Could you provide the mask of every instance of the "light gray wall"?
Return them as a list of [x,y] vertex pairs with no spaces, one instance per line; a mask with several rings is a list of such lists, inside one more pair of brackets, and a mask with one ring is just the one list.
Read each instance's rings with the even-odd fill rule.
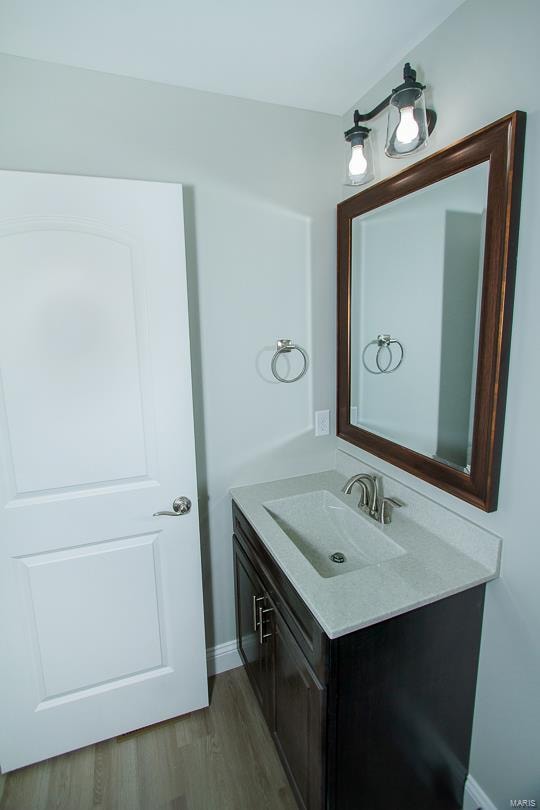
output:
[[[329,116],[0,55],[0,168],[172,181],[184,183],[194,393],[203,548],[208,646],[235,638],[229,486],[332,467],[334,440],[312,437],[313,408],[333,408],[335,364],[334,276],[335,262],[335,203],[340,191],[342,133],[340,117]],[[296,385],[276,384],[268,373],[273,344],[278,337],[292,337],[307,348],[312,361],[309,374]]]
[[[540,456],[540,382],[536,357],[539,351],[538,306],[540,299],[540,279],[538,251],[538,224],[540,220],[540,50],[537,43],[540,29],[540,3],[536,0],[467,0],[451,17],[400,62],[358,105],[361,111],[367,110],[399,83],[403,62],[407,59],[428,79],[439,120],[428,150],[433,152],[518,108],[528,112],[525,165],[515,307],[499,507],[498,512],[487,515],[389,465],[376,464],[436,500],[504,537],[502,578],[488,585],[473,737],[471,772],[500,810],[509,807],[510,798],[535,798],[540,805],[540,537],[538,507],[538,467]],[[383,156],[385,115],[376,121],[378,178],[399,170],[411,160],[392,160]],[[342,119],[345,128],[352,121],[350,113]],[[352,446],[338,442],[350,452]]]

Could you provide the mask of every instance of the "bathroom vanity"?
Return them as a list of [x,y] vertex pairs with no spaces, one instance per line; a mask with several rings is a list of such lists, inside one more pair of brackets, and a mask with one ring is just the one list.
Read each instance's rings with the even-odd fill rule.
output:
[[[447,512],[392,481],[392,494],[408,500],[389,526],[381,527],[356,511],[356,498],[341,494],[345,476],[335,471],[232,490],[237,627],[239,652],[301,809],[312,810],[457,810],[461,808],[468,765],[484,599],[485,582],[498,575],[500,540],[450,513],[438,516],[436,536],[427,526],[434,525],[431,511]],[[344,551],[345,563],[332,563],[322,540],[328,537]],[[348,537],[354,532],[360,539],[361,559],[352,559]],[[465,544],[473,550],[473,556],[463,552]],[[371,544],[378,537],[382,551]]]

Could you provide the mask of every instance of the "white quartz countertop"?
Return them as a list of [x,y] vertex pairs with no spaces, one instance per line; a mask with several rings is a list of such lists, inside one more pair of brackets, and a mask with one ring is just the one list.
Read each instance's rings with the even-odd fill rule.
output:
[[435,601],[496,578],[499,572],[501,543],[500,538],[402,485],[385,479],[386,495],[400,497],[408,505],[394,511],[392,523],[384,528],[367,516],[360,515],[369,527],[373,527],[401,546],[405,553],[391,559],[332,577],[322,577],[271,516],[263,505],[268,501],[325,489],[354,509],[360,492],[355,486],[352,497],[341,492],[347,476],[335,470],[325,472],[231,489],[232,497],[258,535],[270,554],[288,578],[328,636],[335,638]]

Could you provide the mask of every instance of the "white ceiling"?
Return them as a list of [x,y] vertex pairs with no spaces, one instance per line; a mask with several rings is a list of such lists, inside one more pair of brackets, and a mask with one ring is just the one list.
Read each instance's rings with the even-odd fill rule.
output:
[[203,90],[337,114],[343,113],[408,51],[440,24],[464,0],[254,0],[0,0],[0,52]]

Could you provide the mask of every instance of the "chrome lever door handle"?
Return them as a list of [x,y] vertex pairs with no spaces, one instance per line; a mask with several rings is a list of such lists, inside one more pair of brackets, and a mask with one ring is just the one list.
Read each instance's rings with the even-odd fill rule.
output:
[[176,498],[173,502],[172,506],[174,511],[160,511],[153,513],[153,516],[174,516],[172,517],[181,516],[187,514],[191,509],[192,504],[189,498],[181,496]]

